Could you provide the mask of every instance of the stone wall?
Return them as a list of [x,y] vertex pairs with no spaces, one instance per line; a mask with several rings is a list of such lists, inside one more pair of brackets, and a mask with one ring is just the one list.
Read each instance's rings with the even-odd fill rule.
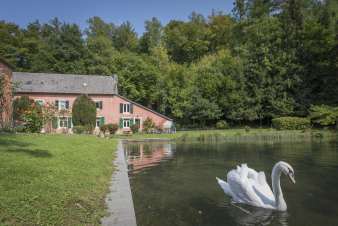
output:
[[12,95],[13,97],[12,90],[12,70],[9,64],[0,58],[0,76],[2,80],[2,95],[3,93],[2,98],[0,96],[0,128],[11,127],[12,125]]

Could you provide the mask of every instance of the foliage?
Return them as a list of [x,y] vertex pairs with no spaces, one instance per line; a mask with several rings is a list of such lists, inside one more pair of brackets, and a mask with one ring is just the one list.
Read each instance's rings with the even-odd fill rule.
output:
[[228,129],[229,127],[228,123],[224,120],[221,120],[216,123],[216,128],[219,129]]
[[117,124],[104,124],[106,125],[102,125],[100,128],[101,131],[105,133],[106,132],[108,131],[110,134],[115,134],[119,127]]
[[27,96],[21,96],[23,97],[16,98],[13,102],[13,117],[16,122],[16,124],[21,125],[23,125],[23,131],[28,132],[37,133],[35,132],[40,132],[43,126],[44,121],[43,118],[43,112],[41,106],[37,104],[31,99]]
[[72,116],[73,124],[76,126],[84,126],[92,128],[94,128],[96,123],[96,106],[92,99],[88,96],[86,95],[82,95],[78,97],[75,99],[72,109]]
[[278,118],[274,118],[272,121],[272,123],[273,127],[279,130],[301,130],[305,129],[310,128],[311,124],[310,119],[306,118],[296,117],[280,117]]
[[139,125],[138,124],[134,124],[130,126],[131,129],[133,134],[140,132],[139,131]]
[[87,126],[80,125],[76,126],[72,126],[74,127],[72,129],[73,133],[78,134],[91,134],[93,129],[91,126]]
[[54,104],[49,103],[45,103],[42,107],[41,105],[42,111],[43,124],[46,125],[46,132],[50,132],[52,128],[52,123],[53,119],[57,113],[58,110],[57,109]]
[[143,131],[145,131],[147,133],[151,132],[151,130],[155,128],[155,124],[152,120],[151,118],[147,117],[145,121],[144,119],[143,126]]
[[310,107],[310,114],[309,116],[312,122],[316,124],[318,124],[322,126],[331,126],[337,124],[338,118],[338,107],[333,107],[325,105],[314,105]]
[[43,126],[43,122],[41,108],[33,107],[32,109],[25,112],[24,113],[22,116],[22,120],[25,128],[24,131],[27,132],[36,133],[40,132]]
[[14,99],[13,104],[13,119],[18,121],[23,120],[23,116],[25,112],[31,110],[33,103],[34,105],[34,100],[31,99],[27,96],[21,96],[21,97]]
[[241,125],[243,121],[268,125],[272,118],[287,116],[306,116],[312,105],[338,106],[337,51],[337,22],[338,9],[336,1],[319,1],[315,0],[285,1],[235,0],[232,15],[214,11],[208,18],[193,12],[187,21],[171,20],[164,27],[156,17],[145,22],[145,31],[139,38],[130,22],[124,22],[119,25],[95,17],[89,18],[87,28],[82,32],[77,24],[62,22],[56,18],[47,23],[33,22],[22,28],[15,24],[0,20],[0,54],[19,71],[94,74],[108,75],[117,74],[119,79],[119,93],[124,96],[171,117],[182,126],[212,127],[218,120],[225,120],[235,125]]

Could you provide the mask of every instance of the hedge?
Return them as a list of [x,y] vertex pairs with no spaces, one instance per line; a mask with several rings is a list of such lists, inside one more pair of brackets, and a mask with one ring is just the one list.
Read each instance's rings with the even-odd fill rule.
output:
[[274,128],[281,130],[300,130],[308,128],[310,128],[311,124],[310,119],[306,118],[298,117],[278,117],[280,118],[275,118],[272,120],[272,124]]

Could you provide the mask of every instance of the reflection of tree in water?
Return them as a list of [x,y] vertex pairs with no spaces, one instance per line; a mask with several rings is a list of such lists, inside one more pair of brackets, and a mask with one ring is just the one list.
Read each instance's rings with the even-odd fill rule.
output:
[[146,168],[158,165],[162,161],[163,161],[172,157],[172,148],[170,143],[166,142],[146,142],[148,143],[140,142],[130,142],[123,146],[128,160],[128,168],[130,172],[134,174]]

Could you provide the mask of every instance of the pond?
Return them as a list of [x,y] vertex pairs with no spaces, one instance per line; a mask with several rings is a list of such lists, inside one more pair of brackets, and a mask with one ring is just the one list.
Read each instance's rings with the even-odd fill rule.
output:
[[[136,142],[128,142],[123,145],[128,158],[130,180],[138,226],[203,226],[248,225],[338,225],[338,149],[336,141],[326,142],[314,141],[292,142],[266,142],[262,143],[248,142],[223,142],[187,141],[181,142],[158,141]],[[292,184],[286,176],[282,176],[281,185],[288,208],[287,212],[270,211],[245,205],[233,204],[230,198],[226,196],[216,182],[215,177],[226,179],[226,173],[240,163],[247,163],[249,167],[265,172],[270,185],[271,183],[271,171],[274,164],[281,160],[286,161],[292,165],[295,171],[296,184]]]

